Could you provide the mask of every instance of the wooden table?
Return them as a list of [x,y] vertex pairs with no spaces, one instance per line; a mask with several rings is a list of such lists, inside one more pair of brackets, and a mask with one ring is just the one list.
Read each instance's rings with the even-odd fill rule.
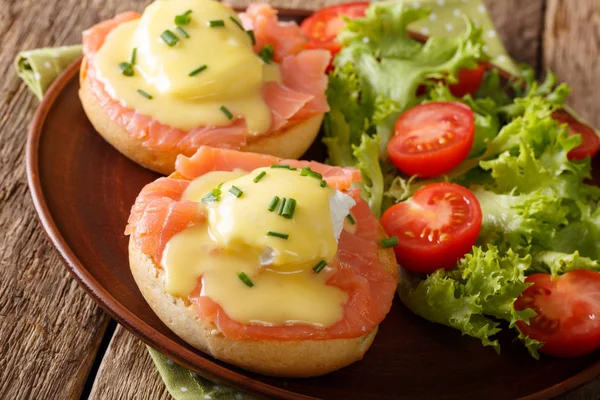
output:
[[[147,1],[125,0],[0,0],[0,130],[1,134],[0,167],[0,398],[60,399],[86,397],[108,399],[165,399],[169,396],[142,343],[109,318],[69,275],[45,236],[36,217],[27,187],[24,161],[26,132],[38,102],[14,74],[12,61],[18,50],[78,43],[82,30],[121,11],[132,9],[141,10]],[[573,88],[570,104],[596,127],[600,127],[600,6],[600,0],[485,0],[510,54],[517,60],[529,63],[540,73],[549,68]],[[324,0],[271,0],[275,6],[311,9],[340,1]],[[600,378],[568,395],[564,399],[600,399]],[[245,6],[247,0],[232,0],[234,6]]]

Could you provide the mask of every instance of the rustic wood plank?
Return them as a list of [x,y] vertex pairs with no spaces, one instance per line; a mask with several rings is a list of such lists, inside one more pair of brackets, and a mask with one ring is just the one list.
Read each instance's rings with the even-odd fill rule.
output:
[[24,156],[27,127],[38,103],[14,73],[12,61],[18,51],[28,48],[63,45],[80,42],[80,31],[93,23],[131,6],[135,2],[103,1],[95,0],[82,3],[78,0],[45,1],[25,0],[20,1],[0,0],[0,73],[3,78],[0,82],[0,177],[0,280],[0,399],[32,398],[41,399],[67,399],[80,397],[108,322],[109,318],[76,283],[66,270],[44,235],[36,217],[27,187]]
[[536,69],[539,67],[539,55],[541,51],[541,38],[543,18],[543,0],[530,0],[526,1],[518,0],[485,0],[486,5],[498,30],[500,36],[508,52],[516,61],[528,63]]
[[89,399],[93,400],[106,399],[144,399],[165,400],[171,398],[167,391],[153,362],[148,353],[145,345],[120,325],[116,329],[99,369]]
[[580,0],[576,2],[561,0],[548,0],[545,18],[545,28],[543,36],[543,65],[557,74],[560,80],[567,82],[572,89],[569,104],[583,117],[593,124],[596,128],[600,128],[600,114],[598,110],[598,106],[600,83],[600,37],[600,0]]

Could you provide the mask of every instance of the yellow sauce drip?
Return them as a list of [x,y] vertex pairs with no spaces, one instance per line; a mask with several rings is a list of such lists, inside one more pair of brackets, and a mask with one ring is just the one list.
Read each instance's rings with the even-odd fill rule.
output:
[[[123,104],[170,126],[184,130],[189,130],[201,126],[224,126],[233,123],[221,109],[224,105],[235,118],[243,116],[251,134],[266,132],[271,124],[271,113],[262,96],[262,87],[265,82],[282,80],[277,65],[264,63],[253,51],[250,36],[230,19],[240,20],[235,12],[215,0],[158,0],[148,6],[140,19],[123,23],[110,32],[105,42],[92,61],[100,79],[105,85],[109,93]],[[191,9],[189,24],[181,26],[190,37],[185,39],[177,30],[173,19]],[[124,76],[118,66],[122,62],[129,62],[134,47],[137,51],[133,76]],[[161,39],[161,34],[168,29],[178,37],[177,43],[171,47]],[[224,21],[224,27],[211,27],[207,24],[212,20]],[[193,76],[188,75],[203,65],[207,68]],[[139,93],[138,88],[149,94],[154,98],[148,99]]]
[[[335,191],[332,187],[321,188],[318,179],[300,175],[300,171],[282,169],[260,168],[249,174],[240,171],[228,172],[211,172],[193,181],[184,193],[182,200],[198,201],[222,182],[220,201],[208,203],[208,223],[190,226],[173,237],[166,246],[161,263],[166,273],[166,290],[176,296],[186,297],[194,290],[200,276],[202,284],[202,295],[210,298],[222,307],[230,318],[246,324],[275,325],[306,324],[316,326],[330,326],[342,319],[348,295],[339,288],[325,284],[333,272],[327,267],[317,274],[312,270],[320,260],[331,261],[337,251],[337,242],[334,236],[329,202]],[[286,219],[266,209],[274,195],[297,199],[297,206],[292,219]],[[267,236],[268,229],[290,234],[288,240]],[[237,276],[243,271],[255,286],[249,287]],[[234,185],[244,193],[238,198],[228,191]],[[270,249],[272,254],[268,264],[264,263],[265,249]],[[262,171],[267,173],[257,184],[252,180]]]

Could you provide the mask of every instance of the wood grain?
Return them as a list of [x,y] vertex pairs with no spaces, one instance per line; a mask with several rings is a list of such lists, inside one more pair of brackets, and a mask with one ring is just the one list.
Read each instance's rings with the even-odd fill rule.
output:
[[600,28],[600,0],[580,0],[576,2],[563,0],[548,0],[545,21],[543,57],[543,65],[558,75],[559,79],[567,82],[573,90],[568,103],[583,117],[597,128],[600,128],[600,115],[599,111],[600,91]]
[[24,147],[27,129],[38,102],[14,74],[12,61],[18,51],[28,48],[79,43],[82,29],[125,8],[130,8],[135,2],[64,0],[52,2],[0,0],[0,34],[3,39],[0,48],[0,127],[1,136],[0,161],[0,323],[0,399],[32,398],[45,399],[58,398],[62,399],[79,398],[89,374],[95,355],[108,323],[108,317],[75,282],[67,272],[46,238],[37,220],[27,188],[24,160]]
[[539,57],[541,50],[541,37],[544,13],[543,0],[530,0],[526,1],[518,0],[485,0],[486,5],[496,27],[508,53],[517,61],[527,63],[533,66],[536,70],[539,66]]
[[106,399],[149,399],[158,400],[171,398],[166,389],[154,364],[147,351],[146,347],[134,336],[119,325],[116,329],[99,369],[89,399],[93,400]]
[[38,223],[27,188],[24,164],[24,148],[27,127],[38,102],[21,83],[12,70],[12,60],[18,50],[28,48],[77,42],[78,21],[83,24],[89,23],[90,19],[82,20],[83,9],[76,7],[77,1],[63,1],[61,7],[49,7],[46,2],[25,1],[17,2],[2,0],[0,4],[0,35],[3,39],[0,50],[0,125],[2,143],[0,154],[0,315],[0,399],[31,398],[79,398],[107,324],[108,318],[73,280],[62,266],[56,253],[50,246]]

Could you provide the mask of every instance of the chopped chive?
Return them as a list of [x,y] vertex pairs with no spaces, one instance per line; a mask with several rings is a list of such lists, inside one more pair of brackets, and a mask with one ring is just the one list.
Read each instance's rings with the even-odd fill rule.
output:
[[292,167],[288,164],[274,164],[269,167],[274,169],[278,168],[283,169],[295,170],[298,168],[294,168]]
[[266,172],[265,171],[261,171],[253,180],[254,183],[258,183],[266,174]]
[[144,97],[150,100],[153,99],[153,96],[150,94],[141,89],[138,89],[137,92]]
[[295,199],[291,198],[289,198],[285,203],[285,205],[283,209],[282,216],[287,219],[291,219],[293,216],[295,209],[297,203]]
[[245,31],[245,30],[242,24],[236,19],[232,16],[230,16],[231,21],[235,23],[234,24],[238,26],[241,30]]
[[283,239],[287,240],[289,237],[289,235],[287,234],[277,232],[269,231],[267,232],[267,236],[277,237]]
[[398,243],[398,238],[397,236],[393,236],[393,237],[386,238],[381,240],[380,243],[382,248],[387,248],[396,246]]
[[177,36],[171,31],[167,29],[160,36],[163,41],[170,47],[172,47],[176,45],[179,40]]
[[321,260],[318,264],[313,267],[313,271],[316,273],[318,273],[322,271],[327,265],[327,263],[323,260]]
[[182,28],[178,26],[176,29],[180,34],[181,36],[185,38],[189,38],[190,37],[188,33]]
[[274,196],[270,203],[268,207],[268,211],[272,212],[273,211],[274,211],[277,206],[278,203],[280,199],[278,196]]
[[253,30],[250,30],[246,31],[251,40],[252,45],[254,46],[256,43],[255,35]]
[[190,15],[192,12],[192,10],[188,10],[184,13],[176,16],[175,17],[174,21],[177,26],[185,25],[189,24],[191,20],[191,16]]
[[237,198],[241,197],[243,195],[243,191],[238,188],[237,187],[232,185],[232,186],[229,190],[230,194],[231,193]]
[[136,61],[137,52],[137,48],[133,48],[131,56],[130,63],[131,66],[135,65]]
[[286,198],[282,198],[281,203],[280,202],[279,207],[277,212],[280,217],[283,213],[284,207],[285,209],[285,205],[287,201],[287,199]]
[[274,49],[272,45],[270,44],[266,44],[258,53],[259,57],[266,63],[269,64],[271,63],[274,55]]
[[192,77],[198,74],[206,69],[207,69],[207,65],[205,64],[201,66],[192,71],[187,75],[191,77]]
[[224,183],[225,182],[221,182],[217,187],[217,189],[221,189]]
[[301,171],[301,176],[310,176],[321,180],[322,179],[322,175],[321,174],[311,170],[309,167],[303,167]]
[[220,198],[221,192],[220,188],[216,188],[212,190],[201,199],[202,202],[207,202],[220,201]]
[[348,213],[347,218],[350,223],[350,224],[354,225],[356,222],[352,215]]
[[246,273],[242,272],[237,275],[240,280],[247,286],[249,287],[253,287],[254,285],[253,283],[247,275]]
[[130,77],[134,75],[134,71],[131,64],[126,62],[122,62],[119,64],[119,68],[121,72],[124,76],[126,76]]
[[224,27],[225,23],[223,20],[209,20],[208,22],[207,20],[207,25],[210,27]]
[[325,180],[321,180],[320,183],[320,187],[324,187],[323,188],[327,186],[327,182]]
[[226,116],[229,120],[233,119],[233,115],[225,106],[221,106],[220,109]]

